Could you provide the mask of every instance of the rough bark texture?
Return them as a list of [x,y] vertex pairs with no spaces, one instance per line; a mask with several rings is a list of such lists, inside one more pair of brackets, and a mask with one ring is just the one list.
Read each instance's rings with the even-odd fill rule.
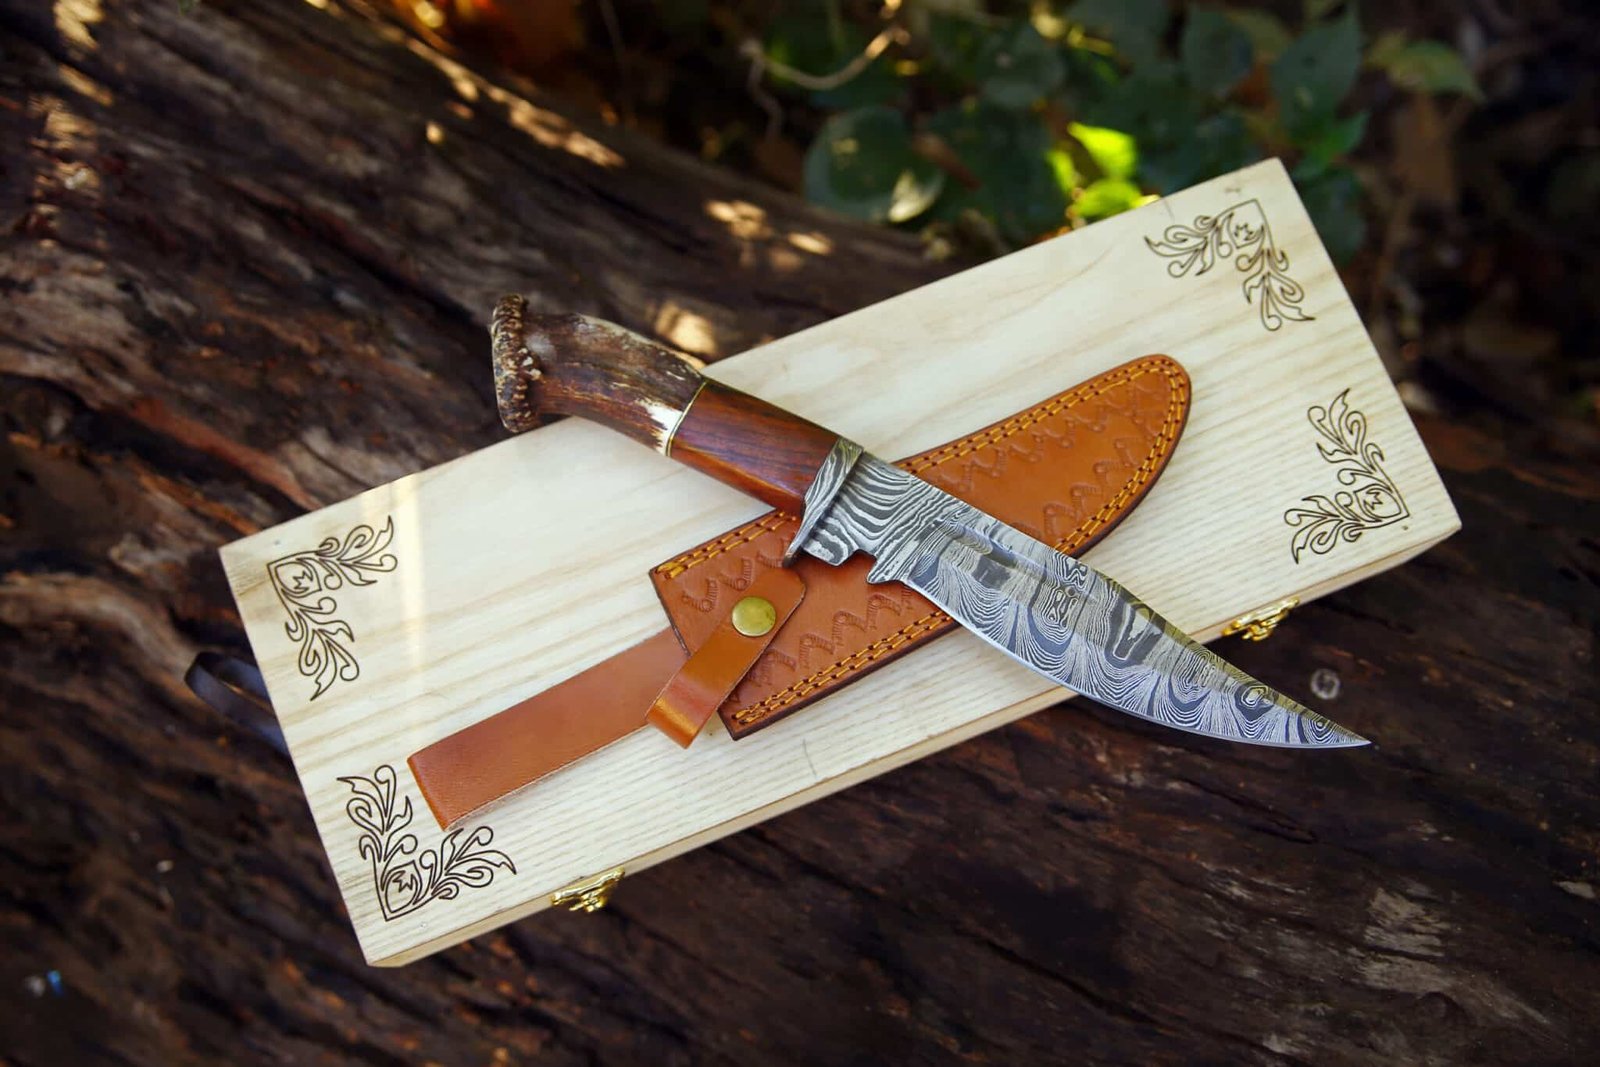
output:
[[1242,665],[1302,696],[1316,667],[1343,679],[1332,714],[1379,742],[1368,752],[1319,757],[1204,743],[1085,707],[1050,711],[625,881],[610,909],[595,916],[547,914],[397,972],[363,966],[289,765],[266,745],[197,705],[178,679],[198,646],[245,648],[213,549],[241,534],[497,439],[482,320],[501,291],[523,288],[538,309],[595,313],[711,357],[922,283],[932,274],[903,239],[828,222],[791,203],[474,79],[338,0],[210,0],[186,18],[177,0],[4,2],[0,20],[0,410],[8,435],[0,471],[0,1059],[7,1063],[883,1063],[1593,1063],[1600,1054],[1600,892],[1595,646],[1600,578],[1600,477],[1592,465],[1506,454],[1481,433],[1430,421],[1423,429],[1463,514],[1465,532],[1419,561],[1299,611],[1271,643],[1227,648]]

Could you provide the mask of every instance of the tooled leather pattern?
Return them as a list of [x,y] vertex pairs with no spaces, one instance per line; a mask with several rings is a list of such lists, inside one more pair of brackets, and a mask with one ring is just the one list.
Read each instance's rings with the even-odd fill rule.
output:
[[[1000,423],[900,463],[905,469],[1068,553],[1081,551],[1105,534],[1133,506],[1163,468],[1179,436],[1188,407],[1189,382],[1181,366],[1167,357],[1152,355],[1103,374]],[[736,738],[768,724],[952,627],[954,622],[918,594],[897,583],[870,586],[864,581],[871,561],[859,556],[836,568],[804,556],[794,564],[807,584],[807,598],[718,712]],[[704,642],[732,604],[760,570],[778,566],[798,519],[774,511],[659,565],[650,576],[680,638],[691,652]]]

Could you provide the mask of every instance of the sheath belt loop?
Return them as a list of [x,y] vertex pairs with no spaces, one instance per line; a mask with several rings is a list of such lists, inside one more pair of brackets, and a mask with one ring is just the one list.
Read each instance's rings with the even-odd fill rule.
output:
[[185,676],[185,682],[197,696],[219,714],[259,736],[279,752],[288,755],[288,748],[274,714],[261,672],[255,664],[239,658],[206,650],[196,656]]
[[764,572],[752,582],[741,598],[728,606],[728,615],[660,691],[646,716],[646,721],[686,749],[764,652],[804,597],[805,583],[793,569],[781,568]]

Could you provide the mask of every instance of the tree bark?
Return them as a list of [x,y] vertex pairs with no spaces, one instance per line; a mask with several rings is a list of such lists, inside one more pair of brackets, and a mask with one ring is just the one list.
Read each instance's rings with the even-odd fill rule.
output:
[[1245,669],[1280,682],[1331,669],[1343,684],[1330,713],[1379,742],[1372,751],[1334,759],[1206,743],[1083,706],[1051,710],[627,880],[598,916],[545,914],[397,972],[363,965],[290,766],[267,745],[198,705],[179,680],[198,647],[247,651],[214,550],[225,541],[498,439],[484,323],[497,295],[520,289],[536,310],[593,313],[712,359],[912,287],[937,275],[909,238],[846,224],[478,75],[407,39],[354,0],[209,0],[187,17],[176,0],[6,0],[0,7],[0,370],[6,439],[0,471],[0,1059],[9,1064],[278,1062],[823,1063],[866,1062],[1586,1063],[1600,1055],[1600,833],[1594,647],[1600,620],[1600,474],[1579,462],[1506,454],[1481,433],[1430,420],[1422,427],[1464,516],[1464,533],[1418,561],[1300,610],[1267,645],[1227,647]]

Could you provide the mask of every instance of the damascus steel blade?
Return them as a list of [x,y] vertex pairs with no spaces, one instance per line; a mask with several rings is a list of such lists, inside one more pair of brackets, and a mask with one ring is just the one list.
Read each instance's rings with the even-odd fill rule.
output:
[[1250,677],[1197,643],[1109,577],[869,454],[862,454],[803,545],[804,551],[836,566],[858,550],[875,557],[869,582],[901,581],[923,594],[968,629],[1050,680],[1121,711],[1173,728],[1234,741],[1284,747],[1350,747],[1367,741]]

